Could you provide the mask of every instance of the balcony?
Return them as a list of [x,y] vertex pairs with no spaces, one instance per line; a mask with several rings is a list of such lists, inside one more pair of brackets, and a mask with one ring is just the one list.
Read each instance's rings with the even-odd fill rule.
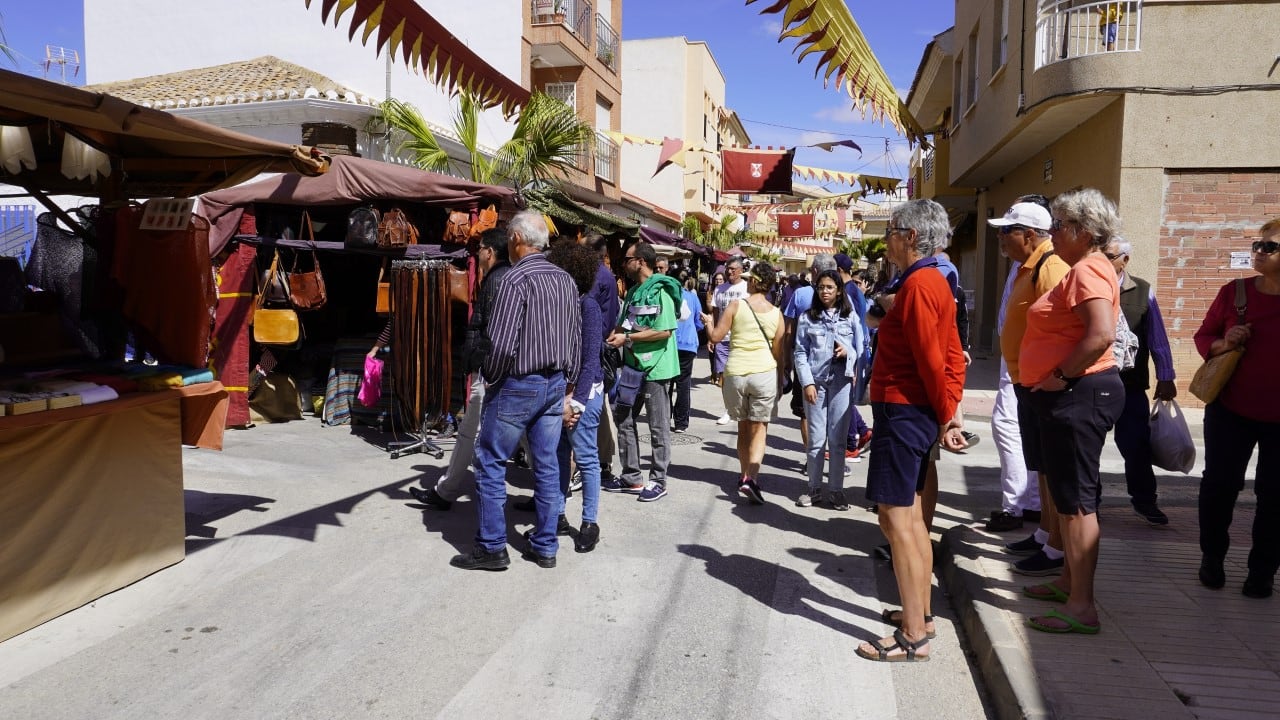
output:
[[612,139],[601,133],[597,133],[594,150],[595,160],[595,176],[616,186],[618,182],[620,148]]
[[616,32],[602,15],[596,17],[596,36],[597,40],[596,51],[597,58],[607,67],[616,74],[618,70],[619,39]]
[[[593,21],[595,14],[592,5],[584,0],[531,0],[532,24],[535,29],[544,28],[562,28],[579,41],[582,49],[590,49],[592,42]],[[573,51],[570,56],[577,55]]]
[[1143,0],[1125,0],[1109,2],[1094,2],[1082,4],[1075,0],[1041,0],[1037,18],[1036,69],[1069,59],[1113,52],[1135,52],[1140,50],[1142,11]]

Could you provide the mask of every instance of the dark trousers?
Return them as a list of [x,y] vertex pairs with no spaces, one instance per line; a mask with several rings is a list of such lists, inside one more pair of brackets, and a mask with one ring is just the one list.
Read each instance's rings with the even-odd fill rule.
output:
[[1157,495],[1157,484],[1151,460],[1150,432],[1149,423],[1150,408],[1145,390],[1135,387],[1125,387],[1125,406],[1115,425],[1114,432],[1115,443],[1124,460],[1128,494],[1133,504],[1155,503]]
[[1257,508],[1252,530],[1252,548],[1248,558],[1249,576],[1264,582],[1270,582],[1280,566],[1280,451],[1275,440],[1280,430],[1280,424],[1250,420],[1227,410],[1219,401],[1206,406],[1204,422],[1205,457],[1206,464],[1199,494],[1200,547],[1206,557],[1222,559],[1230,548],[1229,530],[1238,493],[1244,488],[1247,466],[1256,446],[1259,450],[1254,489],[1257,500]]
[[858,443],[861,437],[869,428],[860,414],[854,401],[857,398],[851,398],[850,407],[850,419],[849,430],[847,434],[847,447],[851,449],[858,447]]
[[689,423],[689,415],[691,400],[691,392],[693,365],[697,355],[696,351],[679,350],[680,373],[675,382],[675,399],[673,405],[673,421],[674,429],[681,430],[687,430]]

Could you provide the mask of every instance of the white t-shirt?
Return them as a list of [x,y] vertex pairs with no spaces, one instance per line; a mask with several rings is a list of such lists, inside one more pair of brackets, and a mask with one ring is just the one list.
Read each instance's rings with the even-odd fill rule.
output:
[[[748,285],[746,280],[740,280],[735,284],[723,283],[716,288],[712,297],[712,304],[722,314],[731,303],[737,300],[745,300],[748,296]],[[731,334],[727,334],[722,342],[728,342]]]

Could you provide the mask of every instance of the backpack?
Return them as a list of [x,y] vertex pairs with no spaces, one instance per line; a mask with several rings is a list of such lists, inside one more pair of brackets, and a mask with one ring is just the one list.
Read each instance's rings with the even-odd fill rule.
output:
[[1115,339],[1113,345],[1113,351],[1118,369],[1122,371],[1132,369],[1135,365],[1140,340],[1137,335],[1132,332],[1123,312],[1119,312],[1115,332]]
[[348,226],[345,241],[345,246],[356,247],[375,247],[377,243],[378,229],[381,219],[379,212],[371,206],[364,206],[351,211],[348,216]]
[[402,210],[398,208],[393,208],[385,213],[377,228],[377,246],[381,248],[401,248],[418,244],[418,230],[408,219]]
[[[448,211],[446,226],[443,235],[443,243],[466,244],[471,236],[471,225],[468,213],[457,211]],[[493,222],[496,226],[496,214]]]

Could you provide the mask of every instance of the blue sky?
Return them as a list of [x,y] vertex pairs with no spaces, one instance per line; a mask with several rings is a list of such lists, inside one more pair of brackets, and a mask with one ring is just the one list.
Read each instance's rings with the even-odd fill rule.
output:
[[[623,39],[682,35],[690,39],[706,41],[726,78],[728,106],[737,111],[755,145],[789,146],[849,137],[863,147],[863,156],[844,148],[831,153],[804,148],[797,153],[797,163],[832,169],[903,177],[910,149],[891,127],[861,121],[848,96],[814,79],[816,53],[797,65],[791,40],[777,43],[780,15],[760,15],[758,10],[771,4],[763,0],[747,7],[742,0],[624,0]],[[907,0],[903,2],[853,1],[849,7],[893,83],[906,94],[926,43],[953,23],[954,0]],[[0,0],[0,12],[7,41],[19,53],[19,70],[39,76],[47,44],[83,51],[83,0]],[[886,163],[884,138],[889,138],[892,161]],[[829,188],[837,193],[847,189],[834,185]]]

